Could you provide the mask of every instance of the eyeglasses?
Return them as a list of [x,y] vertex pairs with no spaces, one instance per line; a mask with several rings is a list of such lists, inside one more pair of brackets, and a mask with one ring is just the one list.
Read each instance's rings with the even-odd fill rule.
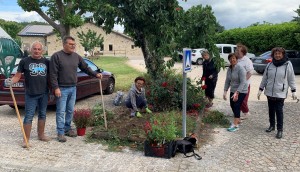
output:
[[72,46],[76,46],[76,44],[74,43],[68,43],[68,45]]

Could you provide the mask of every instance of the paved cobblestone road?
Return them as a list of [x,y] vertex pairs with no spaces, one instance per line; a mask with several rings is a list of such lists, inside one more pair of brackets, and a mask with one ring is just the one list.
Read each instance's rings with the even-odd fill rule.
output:
[[[104,171],[113,172],[120,171],[124,172],[169,171],[213,172],[226,171],[236,172],[243,171],[255,171],[259,172],[264,171],[300,171],[300,103],[291,102],[291,101],[285,103],[284,114],[284,129],[283,138],[279,140],[275,138],[276,132],[267,133],[264,131],[268,125],[267,101],[250,101],[249,104],[251,113],[251,117],[243,122],[239,131],[232,133],[228,132],[223,128],[217,128],[214,132],[212,141],[202,146],[198,153],[204,158],[199,161],[193,158],[183,158],[183,154],[177,154],[174,158],[168,159],[145,157],[142,152],[133,152],[127,149],[122,152],[108,152],[106,147],[96,143],[85,143],[84,137],[68,138],[67,143],[59,143],[54,139],[47,143],[41,142],[37,140],[36,127],[33,127],[31,142],[33,146],[30,150],[24,149],[20,147],[21,140],[22,136],[19,124],[14,110],[7,106],[0,106],[0,171],[8,172],[31,171],[35,172],[46,171],[92,171]],[[55,126],[55,115],[53,110],[48,110],[47,119],[46,133],[54,138],[56,137]],[[230,116],[231,112],[228,102],[216,98],[213,109],[217,109]],[[95,103],[102,98],[97,95],[76,103],[76,107],[83,106],[91,106],[91,102]],[[36,117],[32,124],[36,126]],[[112,95],[104,98],[111,99]]]
[[[239,131],[232,133],[228,132],[223,128],[217,128],[213,134],[214,140],[201,147],[198,153],[204,158],[198,161],[193,158],[183,158],[182,154],[177,154],[175,158],[165,159],[145,157],[142,152],[133,152],[127,149],[122,152],[110,152],[106,151],[106,147],[95,143],[85,143],[84,137],[71,138],[65,143],[59,143],[54,139],[47,143],[41,142],[37,140],[36,127],[33,127],[31,143],[33,146],[29,151],[20,147],[20,141],[22,137],[14,110],[6,106],[1,106],[0,124],[0,150],[1,154],[0,159],[0,171],[115,171],[198,171],[255,171],[259,172],[264,171],[300,171],[300,111],[299,104],[289,102],[285,104],[284,117],[284,132],[283,139],[275,139],[276,132],[267,133],[263,130],[268,127],[267,108],[267,103],[263,102],[250,102],[250,107],[253,111],[250,118],[244,121]],[[55,123],[54,112],[50,110],[48,114],[47,129],[47,134],[55,138]],[[227,114],[231,114],[227,104],[228,103],[221,100],[216,100],[214,108],[222,111]],[[96,96],[86,99],[89,101],[99,100],[100,97]]]

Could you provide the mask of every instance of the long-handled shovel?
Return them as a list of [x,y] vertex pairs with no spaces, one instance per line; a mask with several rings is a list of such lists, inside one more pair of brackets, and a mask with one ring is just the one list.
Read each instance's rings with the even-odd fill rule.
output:
[[26,145],[27,149],[29,149],[29,146],[27,138],[24,130],[22,121],[20,115],[18,107],[16,103],[16,102],[13,90],[12,91],[12,86],[10,86],[10,91],[14,104],[14,105],[18,118],[21,128],[23,135]]
[[102,101],[103,113],[105,126],[106,131],[108,129],[107,126],[107,120],[105,110],[103,97],[102,84],[101,79],[99,79],[100,91]]
[[[5,36],[1,35],[0,38],[0,73],[4,75],[5,75],[6,78],[9,78],[11,74],[11,73],[15,66],[15,62],[17,57],[21,57],[20,50],[20,49],[17,43],[12,40],[8,35]],[[20,125],[23,133],[24,139],[26,143],[26,147],[29,148],[28,141],[26,137],[25,133],[19,112],[14,95],[12,88],[12,86],[10,86],[10,90],[12,98],[14,102],[15,110],[16,110]],[[0,31],[7,33],[1,28],[0,26]]]

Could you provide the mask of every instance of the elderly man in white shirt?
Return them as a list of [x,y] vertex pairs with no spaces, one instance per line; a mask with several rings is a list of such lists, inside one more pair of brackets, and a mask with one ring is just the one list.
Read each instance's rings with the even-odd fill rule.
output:
[[247,52],[247,48],[246,46],[241,44],[237,44],[237,51],[236,49],[238,60],[238,64],[239,64],[245,68],[246,72],[246,78],[248,86],[248,92],[241,106],[241,111],[243,112],[243,116],[242,114],[241,119],[245,119],[249,116],[248,99],[250,92],[250,79],[252,75],[253,70],[254,70],[252,61],[246,56]]

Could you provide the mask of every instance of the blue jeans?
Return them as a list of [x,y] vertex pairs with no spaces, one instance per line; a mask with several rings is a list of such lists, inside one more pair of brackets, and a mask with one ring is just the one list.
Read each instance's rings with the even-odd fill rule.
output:
[[56,118],[57,132],[59,135],[63,135],[71,129],[71,123],[73,118],[73,114],[76,98],[76,86],[72,86],[74,87],[59,87],[59,88],[61,92],[61,97],[57,98],[56,103]]
[[246,94],[244,93],[239,93],[238,98],[239,99],[235,102],[234,103],[233,98],[231,98],[232,97],[234,93],[231,92],[230,95],[230,104],[232,110],[234,114],[234,118],[240,118],[240,116],[241,106],[243,102],[245,97],[246,97]]
[[46,120],[46,112],[48,101],[48,93],[45,93],[45,94],[30,96],[32,95],[25,94],[25,115],[23,123],[26,124],[32,124],[32,122],[36,109],[38,110],[38,120]]

